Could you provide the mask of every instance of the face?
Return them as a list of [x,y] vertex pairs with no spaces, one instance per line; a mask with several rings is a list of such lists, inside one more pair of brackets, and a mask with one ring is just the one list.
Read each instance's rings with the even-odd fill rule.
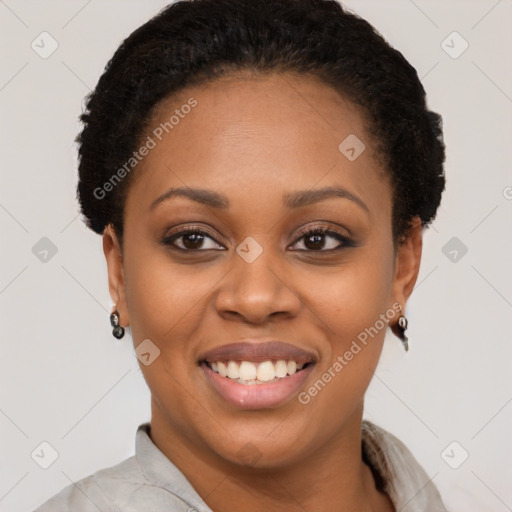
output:
[[[403,306],[418,272],[420,247],[417,234],[396,251],[392,239],[392,190],[358,107],[315,78],[281,73],[258,77],[242,74],[184,90],[160,104],[153,114],[142,141],[154,140],[154,146],[137,166],[126,198],[123,251],[109,228],[104,235],[111,291],[123,325],[130,325],[135,346],[146,340],[151,364],[140,366],[152,395],[152,425],[191,450],[236,463],[251,461],[266,468],[290,464],[329,446],[341,432],[360,421],[364,393],[378,364],[387,324],[398,320],[397,302]],[[353,144],[338,147],[350,135]],[[161,128],[174,115],[171,128]],[[366,146],[358,156],[361,147],[354,135]]]

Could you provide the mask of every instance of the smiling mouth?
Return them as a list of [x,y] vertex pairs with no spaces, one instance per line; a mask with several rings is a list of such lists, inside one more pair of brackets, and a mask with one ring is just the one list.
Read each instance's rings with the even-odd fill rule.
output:
[[280,381],[305,370],[312,362],[298,362],[292,359],[288,360],[282,359],[277,360],[268,360],[260,362],[246,361],[236,361],[232,360],[226,361],[203,361],[203,363],[220,376],[243,385],[261,385]]

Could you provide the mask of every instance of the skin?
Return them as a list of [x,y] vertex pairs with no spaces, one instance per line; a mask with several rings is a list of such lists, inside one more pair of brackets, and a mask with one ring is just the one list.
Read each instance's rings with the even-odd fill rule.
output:
[[[353,340],[397,302],[404,307],[419,273],[422,239],[420,220],[415,218],[406,241],[396,248],[392,241],[392,190],[359,108],[316,78],[285,73],[262,74],[240,73],[199,86],[189,87],[158,105],[152,115],[146,136],[192,96],[199,104],[138,164],[126,198],[123,242],[108,225],[102,239],[108,267],[109,287],[123,326],[130,326],[135,346],[148,338],[162,351],[150,366],[140,365],[152,396],[151,438],[156,445],[185,475],[214,512],[243,508],[252,511],[312,511],[316,510],[393,511],[389,497],[377,491],[370,469],[361,460],[361,426],[364,395],[380,358],[385,327],[305,406],[294,397],[278,407],[245,411],[226,403],[210,386],[197,362],[201,352],[246,338],[279,339],[314,353],[319,360],[300,391],[307,390],[350,346]],[[281,196],[299,190],[318,189],[329,186],[342,187],[363,200],[366,209],[350,199],[334,197],[297,209],[286,209]],[[183,197],[173,197],[150,209],[152,202],[172,186],[206,188],[225,195],[231,204],[226,210],[209,207]],[[203,228],[212,236],[185,255],[161,243],[175,226]],[[350,237],[354,245],[326,252],[341,243],[326,235],[324,243],[308,244],[298,230],[321,225]],[[337,148],[349,134],[356,134],[366,145],[365,152],[351,162]],[[264,252],[249,264],[234,250],[249,235],[259,243]],[[241,457],[238,452],[245,449],[257,454],[251,462]],[[174,240],[181,247],[191,240]]]

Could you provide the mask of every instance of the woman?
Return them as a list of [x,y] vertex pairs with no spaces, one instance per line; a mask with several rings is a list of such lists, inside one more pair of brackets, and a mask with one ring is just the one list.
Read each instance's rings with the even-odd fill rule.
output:
[[419,273],[423,229],[434,219],[444,186],[441,118],[426,107],[424,90],[413,67],[366,22],[331,0],[188,0],[172,4],[128,37],[116,52],[87,103],[79,145],[79,201],[88,226],[103,237],[110,291],[115,307],[110,318],[115,338],[122,338],[129,328],[144,377],[151,392],[151,422],[138,427],[135,456],[66,487],[37,511],[202,511],[263,510],[445,511],[440,495],[409,451],[396,437],[362,418],[364,395],[377,365],[388,325],[407,348],[405,307]]

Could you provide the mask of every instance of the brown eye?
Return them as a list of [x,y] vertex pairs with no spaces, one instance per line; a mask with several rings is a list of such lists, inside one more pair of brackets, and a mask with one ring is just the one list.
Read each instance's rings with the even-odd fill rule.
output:
[[219,250],[220,245],[206,232],[199,230],[184,230],[166,237],[162,240],[162,244],[170,246],[175,249],[184,251],[215,250]]
[[204,241],[205,235],[198,233],[189,233],[191,234],[182,235],[182,243],[186,249],[200,249]]
[[305,248],[299,248],[296,250],[305,251],[325,252],[354,246],[353,242],[345,236],[333,230],[322,228],[315,228],[304,233],[294,242],[296,243],[304,239],[303,244]]
[[325,246],[325,234],[321,233],[313,233],[304,237],[304,243],[305,247],[312,250],[321,249]]

